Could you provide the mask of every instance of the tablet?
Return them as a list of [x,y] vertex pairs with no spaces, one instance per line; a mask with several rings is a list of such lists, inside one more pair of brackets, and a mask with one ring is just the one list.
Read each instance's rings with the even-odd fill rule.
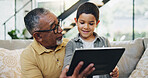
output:
[[69,71],[67,73],[68,76],[71,76],[72,75],[75,68],[81,60],[82,61],[84,62],[84,63],[82,67],[79,72],[80,74],[90,63],[94,63],[95,71],[93,71],[91,75],[98,75],[109,74],[115,67],[123,54],[125,50],[125,48],[121,47],[104,47],[102,48],[90,48],[76,49],[73,55],[73,57],[71,61],[70,68],[69,66]]

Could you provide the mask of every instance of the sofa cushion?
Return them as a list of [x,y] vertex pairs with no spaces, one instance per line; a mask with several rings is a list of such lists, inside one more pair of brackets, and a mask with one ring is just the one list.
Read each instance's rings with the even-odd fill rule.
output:
[[144,53],[142,57],[138,63],[135,70],[133,71],[129,78],[148,78],[148,48],[147,48]]
[[144,44],[145,48],[148,47],[148,38],[144,38]]
[[20,59],[20,54],[22,53],[23,49],[12,50],[8,50],[3,48],[0,48],[0,78],[20,78],[21,74]]
[[25,48],[34,40],[22,40],[18,39],[20,40],[14,39],[16,40],[0,40],[0,48],[3,48],[11,50],[18,49]]
[[123,55],[118,63],[119,71],[120,74],[119,75],[120,78],[128,78],[129,76],[135,68],[135,67],[137,64],[140,58],[143,53],[144,49],[143,43],[143,39],[137,39],[133,41],[117,41],[111,42],[111,46],[114,47],[125,47],[125,51]]

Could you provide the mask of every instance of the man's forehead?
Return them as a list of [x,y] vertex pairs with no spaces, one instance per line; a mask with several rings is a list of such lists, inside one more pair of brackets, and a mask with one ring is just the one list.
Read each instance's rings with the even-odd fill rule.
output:
[[39,26],[42,28],[43,27],[44,28],[46,26],[51,27],[58,22],[57,18],[54,14],[50,13],[43,15],[41,15],[39,21],[40,21],[39,25],[40,24]]
[[57,21],[57,18],[54,14],[50,12],[51,13],[46,14],[48,15],[46,16],[49,22],[49,24],[51,24],[55,21]]
[[41,21],[43,21],[47,23],[51,24],[55,21],[56,22],[58,22],[58,20],[56,16],[52,13],[48,12],[50,13],[44,14],[46,15],[41,15],[40,20]]
[[58,19],[53,17],[49,17],[49,21],[48,22],[50,25],[54,23],[57,23],[58,21]]

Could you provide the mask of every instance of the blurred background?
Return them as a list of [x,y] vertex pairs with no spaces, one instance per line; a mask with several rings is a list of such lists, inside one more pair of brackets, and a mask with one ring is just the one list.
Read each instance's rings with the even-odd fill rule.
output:
[[95,3],[99,8],[100,10],[100,22],[98,26],[95,31],[97,33],[101,36],[105,36],[107,38],[111,41],[123,41],[132,40],[136,38],[148,37],[148,0],[0,0],[0,11],[1,9],[0,16],[0,40],[19,39],[29,39],[33,38],[31,36],[26,29],[24,24],[24,20],[23,19],[26,14],[33,9],[38,7],[47,9],[54,13],[62,22],[62,26],[64,35],[63,37],[71,39],[72,38],[76,36],[78,32],[77,30],[77,26],[75,24],[74,19],[76,16],[76,10],[78,6],[82,3],[87,1]]

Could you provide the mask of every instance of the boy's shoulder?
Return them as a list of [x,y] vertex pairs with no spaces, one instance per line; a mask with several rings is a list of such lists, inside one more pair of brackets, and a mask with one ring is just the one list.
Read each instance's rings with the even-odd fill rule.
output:
[[108,39],[103,36],[99,36],[98,34],[94,32],[94,35],[97,36],[95,37],[101,41],[104,41]]
[[108,39],[103,36],[98,36],[98,38],[102,40],[105,40]]
[[107,38],[103,36],[99,36],[98,38],[100,42],[107,42],[108,43],[109,42]]

